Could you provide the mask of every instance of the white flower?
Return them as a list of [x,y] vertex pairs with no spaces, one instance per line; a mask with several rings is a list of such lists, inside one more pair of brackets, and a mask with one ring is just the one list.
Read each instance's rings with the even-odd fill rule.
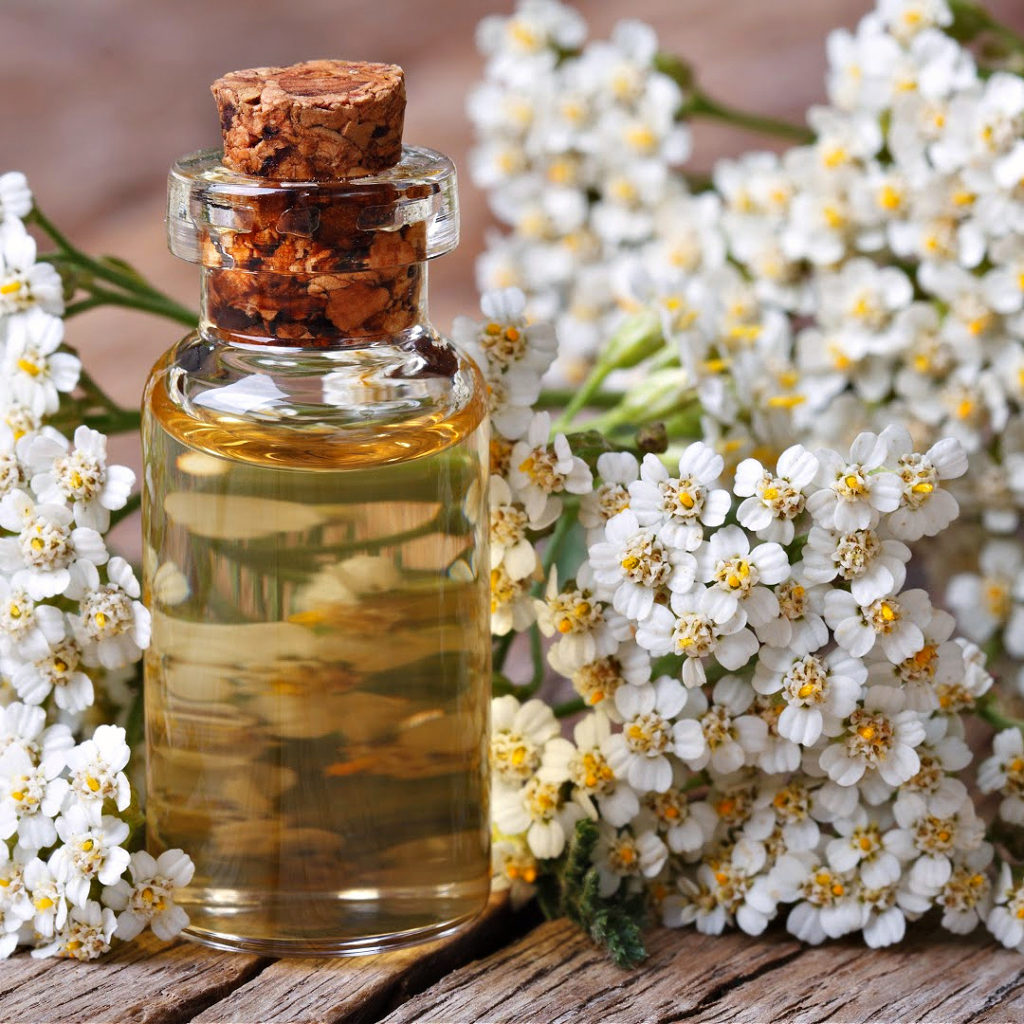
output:
[[119,912],[115,934],[119,939],[130,940],[136,937],[148,924],[158,938],[168,942],[189,924],[189,919],[185,911],[173,902],[178,889],[188,885],[194,873],[194,863],[181,849],[165,850],[156,860],[144,850],[132,854],[129,868],[132,879],[131,885],[124,879],[103,889],[103,901],[105,905]]
[[791,887],[796,887],[798,901],[790,911],[786,921],[787,930],[802,941],[814,945],[820,944],[827,938],[837,938],[862,928],[866,916],[865,910],[858,899],[858,885],[855,872],[836,872],[806,854],[799,858],[795,855],[785,859],[786,882]]
[[92,704],[94,697],[93,685],[88,675],[78,670],[81,654],[79,644],[72,637],[64,637],[53,645],[46,655],[31,662],[22,662],[11,673],[11,682],[20,699],[29,704],[40,704],[53,692],[56,705],[61,709],[72,713],[84,710]]
[[878,15],[894,37],[904,43],[909,42],[916,35],[932,27],[945,28],[953,23],[953,15],[946,0],[878,0],[877,7]]
[[20,745],[15,743],[8,746],[0,757],[0,838],[9,839],[17,833],[19,849],[31,853],[51,845],[57,839],[53,819],[60,810],[68,789],[68,782],[60,777],[65,761],[64,750],[57,750],[38,759]]
[[930,812],[927,801],[918,793],[901,793],[892,808],[899,828],[886,833],[885,846],[903,860],[915,860],[909,874],[910,889],[930,897],[950,879],[953,856],[965,854],[978,848],[984,839],[984,824],[977,817],[971,800],[967,797],[956,810],[941,818]]
[[534,604],[530,592],[534,580],[529,577],[515,579],[511,577],[506,566],[502,564],[490,571],[491,616],[491,632],[495,635],[505,635],[511,631],[523,631],[534,621]]
[[545,781],[534,775],[521,788],[498,787],[492,796],[492,811],[494,824],[506,835],[525,835],[530,850],[539,859],[557,858],[564,850],[568,835],[584,812],[577,802],[563,800],[560,782]]
[[622,687],[615,694],[616,707],[623,720],[623,731],[612,736],[608,742],[606,756],[617,777],[627,779],[631,787],[639,793],[667,791],[672,783],[672,766],[667,755],[673,748],[673,720],[686,703],[686,691],[678,681],[663,675],[651,685]]
[[496,837],[491,843],[492,889],[498,891],[510,890],[510,897],[514,908],[518,909],[530,900],[537,893],[535,884],[539,874],[537,858],[533,854],[524,839],[517,837]]
[[82,645],[85,664],[99,664],[108,669],[115,669],[137,661],[149,643],[151,627],[150,612],[139,602],[140,588],[129,564],[119,556],[114,556],[107,566],[108,582],[101,585],[96,567],[92,562],[81,560],[76,563],[71,585],[65,593],[80,602],[80,613],[72,616],[76,637]]
[[895,468],[902,483],[902,497],[900,507],[888,515],[885,523],[895,536],[905,540],[915,541],[924,536],[933,536],[941,532],[958,516],[959,508],[956,499],[940,485],[941,481],[963,476],[968,467],[967,456],[960,442],[953,438],[946,438],[937,442],[923,455],[914,452],[910,436],[904,429],[891,427],[882,432],[889,442],[889,459],[896,462]]
[[605,540],[594,544],[589,550],[589,557],[596,581],[612,589],[612,603],[616,611],[632,620],[642,620],[651,612],[656,594],[666,589],[674,593],[688,590],[693,584],[696,571],[696,561],[693,556],[668,544],[651,528],[641,527],[632,509],[627,509],[608,521],[605,528]]
[[613,745],[609,718],[601,712],[585,716],[574,728],[573,742],[557,738],[550,740],[545,747],[539,777],[557,782],[568,778],[573,785],[573,797],[591,818],[597,819],[599,809],[601,819],[618,828],[629,823],[639,811],[639,799],[630,786],[617,777],[608,759]]
[[913,777],[920,769],[920,759],[915,749],[925,739],[925,730],[917,713],[904,708],[904,698],[900,691],[892,687],[875,686],[868,689],[861,707],[854,710],[845,721],[843,731],[820,754],[819,765],[834,782],[841,786],[853,786],[870,770],[875,770],[887,786],[898,786]]
[[862,695],[862,688],[868,673],[862,662],[847,655],[841,650],[835,650],[824,656],[817,654],[800,655],[790,650],[781,650],[767,647],[762,649],[753,680],[754,690],[764,694],[780,692],[786,703],[778,719],[778,733],[786,739],[806,747],[814,746],[824,730],[831,735],[839,728],[839,723],[854,711]]
[[88,899],[90,884],[94,878],[106,886],[115,884],[128,866],[131,856],[120,844],[128,837],[129,825],[113,816],[103,815],[97,824],[89,812],[78,803],[72,803],[56,821],[56,830],[63,844],[53,854],[51,864],[55,877],[64,885],[68,900],[76,907],[84,907]]
[[984,843],[956,862],[948,879],[934,898],[934,902],[943,909],[942,926],[955,934],[967,934],[989,915],[992,904],[992,884],[987,872],[993,857],[993,850],[990,844]]
[[55,413],[59,407],[59,394],[73,391],[78,382],[81,371],[81,361],[70,353],[57,351],[64,339],[63,321],[37,307],[8,320],[6,332],[7,343],[3,354],[2,367],[7,377],[25,376],[42,394],[44,408],[47,413]]
[[[62,283],[59,274],[48,262],[36,263],[36,243],[19,220],[5,219],[0,225],[0,315],[8,315],[28,310],[35,306],[52,315],[61,316],[64,310]],[[8,319],[8,326],[15,322]]]
[[[555,663],[572,670],[598,658],[613,654],[621,641],[629,637],[629,626],[622,617],[609,609],[597,599],[593,589],[580,581],[574,586],[559,591],[554,569],[548,583],[545,599],[535,601],[538,627],[545,636],[559,635],[548,656],[554,656]],[[581,576],[590,576],[590,572],[584,573],[585,565],[581,570]]]
[[828,641],[829,633],[823,618],[824,600],[829,588],[822,586],[812,586],[806,575],[802,562],[791,567],[791,577],[774,588],[779,610],[778,617],[758,626],[756,631],[759,641],[772,647],[787,648],[795,654],[800,654],[818,650]]
[[518,441],[512,450],[508,480],[515,496],[523,502],[533,528],[538,529],[550,524],[559,514],[562,506],[555,495],[564,492],[584,495],[591,489],[592,479],[591,472],[582,459],[572,455],[569,444],[564,435],[558,434],[549,445],[550,417],[546,412],[534,414],[525,441]]
[[100,725],[95,729],[92,738],[81,743],[68,753],[67,762],[71,788],[82,805],[92,814],[94,821],[98,822],[103,804],[108,800],[112,801],[120,812],[128,807],[131,797],[128,780],[123,770],[128,762],[131,752],[125,740],[125,729],[109,725]]
[[20,659],[39,660],[51,655],[51,649],[65,637],[65,619],[58,608],[48,605],[37,605],[22,586],[12,586],[7,579],[0,575],[0,651],[9,656],[15,655]]
[[588,529],[588,543],[593,544],[603,538],[603,528],[609,520],[629,507],[630,497],[628,487],[639,477],[639,466],[635,457],[628,453],[605,452],[600,455],[597,462],[597,471],[602,483],[590,493],[581,497],[579,517],[581,524]]
[[768,587],[782,582],[789,577],[790,567],[785,550],[776,542],[763,543],[751,550],[749,539],[740,527],[728,526],[717,531],[701,546],[696,555],[699,580],[708,583],[712,614],[719,621],[728,619],[740,609],[746,613],[747,619],[755,628],[778,616],[779,606],[776,596]]
[[946,601],[956,616],[960,628],[977,643],[984,643],[1009,619],[1014,607],[1012,597],[1018,579],[1024,570],[1024,550],[1015,542],[1007,540],[993,540],[984,545],[979,556],[979,573],[959,573],[952,576],[947,589]]
[[1024,951],[1024,882],[1015,884],[1011,872],[1010,865],[1004,862],[1001,867],[997,882],[994,888],[993,905],[986,921],[986,926],[996,939],[1006,947]]
[[8,220],[24,218],[32,209],[33,198],[24,173],[12,171],[0,175],[0,224]]
[[0,499],[0,525],[18,536],[0,539],[0,569],[14,573],[12,584],[23,587],[36,601],[64,593],[71,584],[71,565],[89,566],[95,573],[95,566],[107,562],[108,554],[101,535],[95,530],[85,527],[72,527],[72,512],[61,504],[36,504],[26,492],[17,489]]
[[537,567],[537,555],[533,545],[526,536],[528,517],[524,509],[513,501],[511,491],[506,481],[501,476],[491,476],[489,487],[490,531],[489,529],[491,569],[496,569],[503,565],[510,579],[519,580],[530,576]]
[[28,706],[19,702],[15,702],[0,708],[0,756],[12,748],[19,748],[29,755],[34,763],[48,763],[47,771],[51,772],[49,764],[51,758],[56,766],[51,774],[56,775],[65,766],[67,753],[74,744],[69,727],[61,722],[47,727],[45,710],[37,706]]
[[636,634],[636,642],[656,656],[672,653],[686,656],[682,670],[682,680],[690,688],[702,685],[707,680],[703,659],[711,655],[728,671],[740,669],[757,651],[759,646],[756,636],[746,627],[746,614],[741,610],[725,618],[718,618],[714,610],[718,603],[711,590],[699,586],[685,593],[673,592],[669,607],[655,605],[646,619],[641,622]]
[[75,430],[73,450],[64,437],[54,431],[44,430],[29,444],[26,461],[34,473],[31,483],[40,503],[55,503],[68,502],[72,504],[76,524],[81,527],[90,527],[103,534],[110,526],[110,511],[124,508],[135,481],[135,473],[125,466],[107,466],[106,436],[83,425]]
[[645,456],[640,468],[640,479],[629,485],[630,507],[640,525],[654,527],[667,544],[685,550],[694,550],[704,535],[701,526],[718,526],[723,522],[731,506],[731,498],[727,490],[711,488],[720,476],[724,467],[723,458],[702,442],[695,442],[687,447],[680,459],[678,477],[672,477],[658,457],[650,454]]
[[49,938],[64,928],[69,908],[63,886],[55,877],[48,864],[36,857],[25,863],[23,879],[26,890],[31,900],[33,928],[43,937]]
[[878,521],[879,513],[893,511],[899,506],[902,489],[900,479],[892,472],[874,472],[884,464],[887,454],[887,442],[879,436],[865,432],[858,436],[851,447],[848,462],[835,452],[825,449],[816,452],[820,467],[816,480],[820,488],[808,497],[806,506],[820,525],[844,533],[873,527]]
[[660,872],[668,856],[669,851],[663,840],[652,831],[629,828],[617,829],[607,823],[601,823],[599,837],[594,852],[594,861],[599,877],[599,894],[606,898],[618,891],[624,879],[651,878]]
[[886,811],[882,824],[876,819],[869,819],[868,812],[859,804],[852,817],[838,819],[831,824],[839,836],[827,842],[825,847],[828,864],[834,871],[843,872],[858,871],[862,884],[869,889],[879,889],[895,884],[900,878],[902,871],[900,860],[882,841],[888,837],[888,831],[883,837],[883,828],[891,824],[891,818]]
[[716,685],[710,707],[701,688],[688,691],[686,705],[673,730],[673,750],[690,769],[699,770],[709,765],[717,775],[727,775],[752,762],[765,745],[767,734],[766,723],[756,715],[743,714],[752,704],[754,695],[748,684],[733,676],[725,676]]
[[656,827],[664,836],[670,850],[675,853],[695,853],[710,841],[716,829],[718,817],[705,801],[689,802],[685,793],[674,786],[661,793],[651,791],[643,796],[644,814],[653,818]]
[[911,558],[910,549],[900,541],[883,539],[875,529],[861,529],[843,533],[814,526],[810,530],[803,554],[804,575],[813,583],[828,583],[838,577],[850,583],[852,596],[860,605],[866,605],[900,589],[906,579],[906,564]]
[[563,665],[557,657],[549,657],[549,662],[556,671],[571,678],[575,690],[581,696],[588,707],[599,708],[616,721],[618,714],[614,706],[614,694],[621,685],[640,685],[650,681],[651,665],[649,654],[630,640],[622,643],[612,655],[585,664],[576,668],[569,665]]
[[763,539],[789,545],[794,535],[794,519],[803,511],[806,499],[804,491],[818,472],[818,462],[814,455],[800,445],[794,445],[780,454],[774,475],[755,459],[747,459],[740,463],[735,472],[734,493],[746,498],[736,510],[739,524]]
[[834,632],[836,640],[853,658],[865,657],[878,643],[886,658],[895,664],[902,662],[925,646],[924,630],[932,620],[933,609],[925,591],[917,589],[882,597],[862,607],[851,594],[836,590],[827,594],[825,601],[825,619]]
[[487,320],[481,324],[464,317],[457,317],[453,323],[452,339],[473,357],[490,380],[496,374],[517,366],[532,370],[538,377],[546,372],[554,359],[557,349],[557,340],[553,327],[547,323],[529,324],[525,318],[526,298],[519,288],[486,291],[481,298],[481,308]]
[[490,764],[495,777],[502,783],[513,785],[527,781],[539,769],[545,744],[559,733],[558,722],[550,708],[542,700],[532,699],[522,704],[511,694],[492,699],[491,712]]
[[56,935],[53,942],[38,947],[31,952],[34,958],[44,958],[52,956],[77,959],[82,961],[93,960],[109,950],[111,938],[116,928],[116,920],[113,911],[102,907],[97,901],[88,901],[72,907],[64,926]]
[[993,755],[978,765],[978,785],[983,793],[1000,792],[1004,796],[999,808],[999,815],[1003,820],[1016,825],[1024,824],[1024,735],[1016,727],[1003,729],[992,740]]

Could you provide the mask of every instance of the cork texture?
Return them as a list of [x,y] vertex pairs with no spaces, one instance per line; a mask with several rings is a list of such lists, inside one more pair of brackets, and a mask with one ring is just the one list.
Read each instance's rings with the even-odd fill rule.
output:
[[210,87],[219,109],[226,167],[244,174],[282,181],[331,180],[360,177],[382,172],[400,161],[406,98],[404,72],[396,65],[336,60],[314,60],[286,67],[268,67],[235,71],[220,78]]
[[[363,215],[389,207],[401,192],[388,182],[368,182],[351,190],[281,188],[250,197],[247,230],[222,231],[205,239],[205,316],[220,330],[250,342],[316,347],[331,346],[347,339],[393,335],[415,324],[421,315],[423,276],[421,264],[426,257],[426,223],[420,222],[389,230],[364,226]],[[281,68],[264,68],[228,73],[211,86],[221,115],[225,165],[236,171],[272,182],[346,180],[380,172],[400,161],[405,101],[404,73],[394,65],[322,60]],[[414,188],[405,190],[405,198],[416,198]]]

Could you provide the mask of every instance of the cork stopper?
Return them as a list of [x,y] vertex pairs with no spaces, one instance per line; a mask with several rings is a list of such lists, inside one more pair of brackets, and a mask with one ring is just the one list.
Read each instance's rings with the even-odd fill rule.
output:
[[265,67],[231,72],[210,86],[220,112],[225,166],[242,174],[282,181],[329,181],[378,174],[398,163],[402,155],[402,134],[406,99],[404,73],[400,67],[388,64],[329,60],[313,60],[286,67]]

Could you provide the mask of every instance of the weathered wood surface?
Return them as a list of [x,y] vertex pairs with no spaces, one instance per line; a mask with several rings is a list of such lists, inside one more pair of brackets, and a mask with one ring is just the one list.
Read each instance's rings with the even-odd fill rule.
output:
[[959,1022],[1024,1020],[1024,958],[981,937],[961,939],[921,927],[906,944],[891,950],[871,951],[851,941],[809,950],[778,932],[755,939],[737,933],[713,939],[694,932],[654,931],[649,942],[650,958],[640,971],[626,972],[614,968],[567,922],[550,922],[538,928],[518,942],[457,971],[396,1009],[380,1024],[412,1024],[425,1021],[572,1024],[595,1021],[619,1024],[663,1024],[690,1021],[754,1024],[758,1022]]
[[656,930],[649,935],[649,960],[636,972],[618,970],[571,925],[561,920],[537,925],[496,902],[469,931],[445,941],[377,957],[334,960],[271,960],[216,952],[181,941],[165,947],[149,937],[96,964],[39,962],[22,955],[0,966],[0,1022],[7,1024],[426,1024],[665,1024],[693,1021],[744,1024],[767,1022],[869,1024],[879,1022],[963,1024],[1024,1021],[1024,957],[997,946],[982,935],[961,939],[921,924],[912,930],[907,944],[874,952],[851,940],[809,950],[779,931],[755,939],[738,933],[712,939],[692,931]]

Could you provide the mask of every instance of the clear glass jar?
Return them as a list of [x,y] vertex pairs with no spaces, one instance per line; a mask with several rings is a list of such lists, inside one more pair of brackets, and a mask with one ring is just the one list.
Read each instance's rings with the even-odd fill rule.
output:
[[201,326],[170,350],[153,369],[144,399],[144,586],[154,625],[146,666],[149,849],[184,848],[196,863],[195,881],[182,895],[191,937],[217,947],[280,955],[370,953],[445,934],[479,913],[490,890],[486,745],[490,671],[486,496],[487,436],[485,388],[475,367],[429,324],[426,314],[426,260],[455,246],[458,231],[454,168],[445,156],[406,147],[401,163],[379,176],[327,183],[273,183],[228,172],[213,152],[182,159],[170,172],[168,225],[171,251],[202,266]]

